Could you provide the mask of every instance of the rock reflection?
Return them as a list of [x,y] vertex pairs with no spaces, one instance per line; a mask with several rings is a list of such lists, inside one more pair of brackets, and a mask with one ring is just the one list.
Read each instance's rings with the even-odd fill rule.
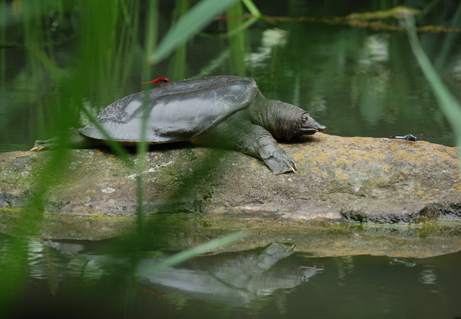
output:
[[[266,247],[245,251],[195,257],[177,266],[164,268],[154,273],[149,273],[147,268],[169,257],[146,258],[139,260],[137,269],[140,273],[138,281],[142,292],[153,293],[158,297],[173,296],[213,301],[235,306],[245,305],[254,300],[265,301],[270,296],[277,298],[304,282],[322,270],[295,255],[293,247],[285,244],[273,243]],[[74,282],[77,278],[79,287],[90,286],[112,279],[119,281],[121,275],[131,277],[133,259],[126,255],[105,254],[100,252],[108,247],[106,243],[30,240],[26,248],[31,278],[47,281],[50,292],[54,297],[59,291],[63,282]],[[1,243],[7,244],[8,238]]]
[[[162,291],[180,293],[191,298],[211,300],[226,303],[233,306],[240,306],[246,304],[255,299],[260,295],[266,296],[278,289],[294,287],[304,282],[321,270],[315,267],[303,266],[292,261],[282,262],[288,257],[294,253],[293,248],[282,244],[274,243],[265,248],[237,253],[229,253],[212,256],[194,258],[190,261],[177,267],[168,267],[149,275],[143,275],[140,282],[146,286],[154,286],[154,288]],[[141,262],[139,270],[143,270],[157,263],[161,259],[146,259]]]

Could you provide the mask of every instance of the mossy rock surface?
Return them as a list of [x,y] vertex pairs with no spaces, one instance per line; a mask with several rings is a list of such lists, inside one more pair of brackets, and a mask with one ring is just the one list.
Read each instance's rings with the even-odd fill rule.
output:
[[[456,148],[421,141],[409,142],[382,138],[340,137],[319,133],[301,142],[281,144],[282,148],[292,154],[298,165],[298,174],[273,175],[263,162],[237,152],[180,145],[151,148],[146,158],[144,204],[145,210],[150,216],[162,213],[186,213],[197,220],[206,219],[204,223],[196,222],[193,227],[203,230],[208,234],[212,229],[235,230],[237,224],[241,228],[263,228],[267,238],[272,238],[269,233],[276,234],[278,229],[284,234],[305,232],[320,221],[325,231],[331,231],[337,221],[344,225],[361,223],[402,227],[409,225],[419,225],[437,220],[451,223],[451,239],[459,239],[456,224],[460,217],[461,189]],[[49,221],[42,228],[42,236],[53,238],[78,238],[99,239],[114,236],[132,228],[136,211],[137,171],[106,150],[68,150],[64,159],[57,161],[52,157],[57,151],[41,152],[13,152],[0,154],[0,206],[3,212],[0,226],[3,231],[11,233],[14,216],[37,194],[42,193],[45,220]],[[131,158],[137,166],[136,156],[131,154]]]

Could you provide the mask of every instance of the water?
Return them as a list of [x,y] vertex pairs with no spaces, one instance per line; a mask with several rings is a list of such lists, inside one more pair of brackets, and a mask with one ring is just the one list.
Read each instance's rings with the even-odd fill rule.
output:
[[[44,30],[52,32],[50,36],[66,41],[53,47],[50,54],[64,73],[68,74],[76,92],[70,98],[53,80],[42,67],[32,52],[27,53],[22,46],[4,48],[6,62],[5,81],[0,90],[2,121],[1,119],[0,151],[29,150],[36,139],[47,139],[63,128],[59,125],[77,125],[85,121],[74,108],[78,101],[96,112],[116,100],[145,88],[140,83],[163,75],[173,81],[193,77],[223,74],[253,76],[265,96],[295,104],[309,111],[313,117],[328,128],[325,133],[346,136],[390,137],[394,135],[425,134],[433,142],[454,146],[453,135],[409,47],[408,38],[404,31],[393,31],[316,23],[281,22],[274,24],[260,21],[240,33],[245,45],[236,51],[234,42],[218,36],[226,31],[226,21],[213,22],[206,30],[206,35],[194,37],[186,47],[183,55],[172,56],[155,67],[151,75],[146,75],[141,63],[127,63],[143,59],[138,50],[142,43],[130,44],[120,59],[124,61],[119,77],[115,64],[106,65],[106,50],[99,54],[99,43],[88,42],[78,43],[78,36],[86,33],[81,28],[82,14],[77,10],[63,13],[72,19],[72,24],[61,23],[60,17],[51,14],[50,21],[42,22]],[[460,99],[461,66],[459,33],[435,33],[423,32],[419,35],[424,48],[448,87]],[[278,5],[269,1],[260,4],[263,14],[275,16],[344,17],[353,12],[365,12],[380,9],[371,4],[365,7],[353,3],[348,6],[326,4],[321,1],[307,3],[292,1],[290,5]],[[440,5],[440,14],[431,13],[419,18],[421,25],[440,25],[453,18],[448,7]],[[162,2],[159,8],[160,21],[159,38],[166,32],[172,13],[172,5]],[[21,24],[12,24],[8,30],[28,35]],[[83,45],[91,53],[88,57],[75,48]],[[400,25],[398,20],[385,21],[390,25]],[[107,43],[110,54],[117,50]],[[89,65],[100,63],[99,69]],[[73,68],[83,62],[78,71]],[[392,5],[407,4],[393,1]]]
[[[461,252],[437,257],[420,259],[360,256],[316,258],[304,253],[295,253],[289,245],[272,244],[267,247],[248,251],[197,257],[185,263],[162,270],[158,274],[147,273],[139,275],[134,281],[130,281],[130,257],[107,252],[112,242],[59,241],[47,242],[24,240],[22,247],[27,256],[24,284],[19,287],[14,299],[6,309],[8,318],[42,317],[59,318],[188,318],[307,318],[455,318],[461,315],[460,293],[461,277],[459,270]],[[152,257],[142,257],[137,270],[143,269],[163,258],[158,256],[169,252],[149,251]],[[3,236],[0,241],[0,251],[12,244],[11,238]],[[8,275],[3,268],[2,276]],[[1,260],[2,265],[5,261],[5,255]]]

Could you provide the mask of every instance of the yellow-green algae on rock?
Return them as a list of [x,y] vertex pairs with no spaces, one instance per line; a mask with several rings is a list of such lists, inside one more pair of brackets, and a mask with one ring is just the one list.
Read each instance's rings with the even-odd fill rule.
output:
[[[230,224],[259,231],[259,244],[276,238],[269,234],[289,234],[294,228],[300,233],[314,233],[311,224],[321,220],[320,226],[330,239],[335,237],[330,233],[339,226],[333,223],[342,219],[341,213],[353,212],[368,216],[370,220],[380,220],[380,216],[393,216],[394,229],[404,229],[408,224],[404,216],[417,216],[424,208],[433,207],[443,211],[461,201],[461,192],[456,149],[423,141],[411,142],[381,138],[341,137],[318,133],[302,141],[281,144],[282,148],[292,154],[298,164],[298,174],[274,175],[262,162],[238,152],[192,147],[185,145],[152,148],[148,154],[145,172],[145,209],[148,214],[180,212],[192,214],[197,221],[192,227],[203,230],[216,221],[215,229],[231,230]],[[0,154],[0,206],[4,207],[0,227],[7,233],[15,212],[11,209],[24,206],[32,194],[36,194],[41,177],[50,181],[44,194],[45,219],[51,221],[41,234],[56,238],[83,238],[98,239],[110,237],[132,228],[136,206],[136,171],[108,151],[92,150],[70,150],[58,176],[53,176],[47,166],[53,151],[36,153],[16,152]],[[447,222],[451,236],[444,240],[452,244],[442,244],[444,253],[459,250],[459,229],[455,222]],[[348,244],[368,236],[355,231],[328,247],[330,251],[337,246],[336,253],[349,251]],[[314,249],[320,255],[320,248],[305,244],[308,240],[297,240],[297,248],[306,251]],[[69,225],[65,231],[56,229],[67,219]],[[424,223],[415,220],[413,228],[421,228]],[[374,251],[390,254],[384,249]],[[413,235],[416,242],[421,235]],[[97,227],[98,223],[104,223],[104,227]],[[372,250],[362,249],[364,254]],[[205,217],[206,223],[199,223]],[[280,240],[288,236],[280,235]],[[323,239],[317,243],[330,241]],[[245,223],[236,223],[242,219]]]

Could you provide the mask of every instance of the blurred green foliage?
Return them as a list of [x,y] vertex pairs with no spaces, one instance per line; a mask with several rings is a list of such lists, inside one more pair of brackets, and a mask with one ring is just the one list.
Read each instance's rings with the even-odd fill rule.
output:
[[[425,76],[431,85],[440,106],[444,114],[451,126],[455,135],[457,145],[461,153],[461,105],[451,93],[440,78],[421,46],[414,29],[415,25],[413,15],[408,15],[406,18],[406,22],[409,27],[409,31],[408,31],[411,47],[423,71]],[[461,169],[461,155],[459,152],[460,167]],[[461,17],[457,15],[457,20]]]
[[[225,74],[254,76],[265,96],[296,104],[307,109],[320,122],[327,125],[329,134],[383,136],[418,132],[423,126],[428,134],[441,136],[443,142],[450,141],[451,133],[441,112],[433,108],[434,100],[419,69],[415,65],[405,34],[396,30],[402,27],[399,21],[385,11],[393,8],[396,2],[389,0],[371,1],[366,7],[357,1],[328,1],[316,3],[298,0],[265,2],[260,12],[250,0],[194,0],[160,1],[123,0],[111,1],[79,0],[0,0],[0,111],[0,133],[6,144],[10,140],[16,126],[39,138],[58,134],[61,142],[65,142],[67,128],[93,119],[99,110],[115,100],[141,89],[140,83],[163,75],[176,80],[198,76]],[[0,315],[16,297],[27,281],[27,240],[19,235],[2,252],[0,268]],[[459,86],[459,33],[420,34],[421,43],[436,69],[456,96]],[[35,185],[35,194],[23,218],[23,236],[33,236],[40,222],[47,188],[58,183],[63,160],[68,152],[64,148],[49,153],[49,164]],[[419,1],[419,9],[427,13],[417,16],[417,24],[453,28],[461,28],[461,4],[448,0]],[[138,180],[138,232],[133,236],[134,250],[141,244],[146,223],[143,219],[143,197],[146,143],[139,143],[137,152],[140,159],[136,165]],[[372,10],[378,11],[388,28],[364,22],[344,25],[350,14],[359,12],[373,19]],[[211,157],[199,165],[196,174],[204,175],[220,162]],[[192,194],[198,175],[191,175],[177,193]],[[127,165],[134,166],[133,156],[113,142],[112,150],[126,160]],[[294,22],[288,19],[270,20],[267,16],[279,16],[286,13],[294,17],[308,17]],[[227,15],[214,23],[212,28],[202,31],[219,13]],[[461,122],[456,112],[449,118],[454,128]],[[326,24],[335,17],[341,17],[342,25]],[[247,11],[253,15],[246,22],[242,16]],[[401,5],[410,5],[412,1],[397,1]],[[436,77],[432,74],[428,76],[432,83]],[[197,35],[192,43],[185,42]],[[459,130],[455,129],[460,143]]]
[[[38,126],[44,128],[52,124],[60,142],[66,144],[66,128],[75,125],[80,113],[94,123],[95,110],[84,104],[90,95],[92,103],[100,104],[115,100],[120,93],[116,90],[127,82],[137,61],[141,60],[144,71],[140,76],[152,76],[152,62],[159,62],[176,48],[174,76],[184,78],[186,48],[184,42],[195,35],[217,15],[237,0],[202,0],[188,12],[188,0],[177,0],[174,19],[175,23],[157,47],[158,29],[158,1],[122,0],[113,2],[86,0],[62,1],[23,1],[15,0],[8,11],[13,17],[6,17],[7,2],[0,3],[0,41],[6,46],[8,27],[22,23],[27,59],[34,82],[27,81],[27,86],[38,93],[30,103],[38,103],[36,113]],[[48,165],[39,177],[26,210],[21,217],[22,230],[8,247],[3,247],[0,274],[0,315],[5,312],[27,280],[27,248],[23,247],[27,241],[21,236],[33,236],[41,224],[46,190],[51,184],[58,184],[67,152],[63,147],[49,153]],[[137,153],[138,203],[138,231],[133,237],[133,253],[142,244],[144,229],[143,193],[145,164],[144,157],[148,147],[144,136],[140,136]],[[64,42],[74,34],[79,34],[70,68],[62,68],[62,57],[58,55],[53,44]],[[212,245],[188,253],[186,257],[217,247],[241,237],[240,234],[215,240]],[[127,165],[133,165],[126,151],[115,143],[110,143],[113,150],[126,160]],[[143,20],[145,33],[144,48],[140,47],[140,35],[143,6],[147,6],[147,17]],[[0,66],[6,66],[5,48],[0,51]],[[52,34],[53,27],[61,24],[65,26],[59,35]],[[5,85],[6,68],[2,67],[0,82]],[[43,88],[45,78],[50,78],[50,88]],[[142,124],[145,128],[148,114],[144,112]],[[133,281],[136,265],[136,254],[132,267]],[[190,179],[188,188],[193,188],[194,181]],[[54,19],[50,28],[49,17]],[[128,297],[127,310],[131,303]],[[179,255],[175,262],[182,260]],[[49,176],[55,176],[51,182]]]

